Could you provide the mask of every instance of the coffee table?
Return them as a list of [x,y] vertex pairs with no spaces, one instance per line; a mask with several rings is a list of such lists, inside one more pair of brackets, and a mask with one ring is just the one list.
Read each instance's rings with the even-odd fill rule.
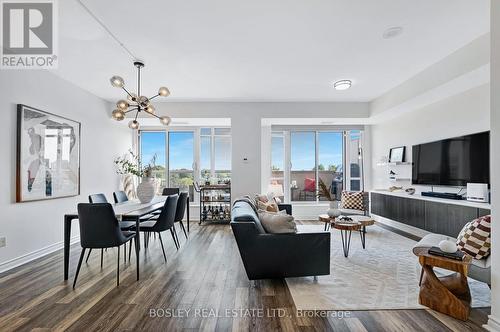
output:
[[[374,219],[368,216],[360,215],[349,215],[348,217],[357,222],[361,224],[360,233],[361,241],[363,249],[365,249],[366,245],[366,227],[369,226],[374,225],[375,221]],[[325,223],[325,231],[329,229],[334,222],[337,217],[331,217],[326,214],[322,214],[318,216],[320,221]]]
[[362,234],[362,224],[356,221],[348,221],[336,220],[331,224],[334,229],[340,230],[344,255],[347,259],[349,252],[351,239],[352,231],[361,231],[360,234]]
[[[460,261],[434,255],[428,253],[429,247],[418,247],[413,249],[414,254],[418,257],[423,270],[422,271],[420,286],[419,303],[432,309],[451,316],[458,319],[467,320],[470,312],[471,295],[467,280],[468,269],[472,259],[467,255]],[[434,271],[434,267],[437,267],[456,272],[452,275],[441,277],[437,277]]]

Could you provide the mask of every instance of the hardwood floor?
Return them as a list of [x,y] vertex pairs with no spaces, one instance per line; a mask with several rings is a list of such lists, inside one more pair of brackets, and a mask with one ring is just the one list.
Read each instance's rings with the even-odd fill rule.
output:
[[80,251],[79,246],[73,246],[71,253],[70,280],[63,282],[63,255],[62,250],[0,275],[0,331],[62,330],[79,331],[197,330],[216,331],[268,331],[272,330],[301,331],[480,331],[482,324],[486,323],[490,308],[472,310],[469,321],[464,323],[429,310],[367,311],[345,312],[343,318],[335,317],[336,312],[330,312],[328,317],[320,317],[324,312],[309,312],[297,315],[285,282],[281,280],[248,281],[229,225],[213,225],[199,226],[192,222],[190,237],[186,242],[180,231],[181,248],[177,252],[168,231],[163,236],[168,262],[164,263],[159,241],[151,240],[148,250],[141,249],[141,280],[136,283],[134,257],[130,263],[121,263],[120,286],[116,287],[116,250],[108,250],[104,255],[104,269],[100,269],[100,251],[93,252],[87,264],[83,263],[76,290],[71,287]]

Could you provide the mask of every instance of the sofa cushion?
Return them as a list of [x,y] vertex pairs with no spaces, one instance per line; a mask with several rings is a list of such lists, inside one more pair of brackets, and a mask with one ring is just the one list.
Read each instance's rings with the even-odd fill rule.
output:
[[233,204],[232,213],[232,220],[239,222],[254,222],[255,226],[259,233],[265,233],[265,231],[261,224],[257,214],[251,205],[251,204],[243,200],[238,200]]
[[280,212],[276,213],[268,212],[263,210],[259,210],[258,214],[261,222],[263,226],[267,233],[277,234],[290,233],[296,233],[297,229],[294,219],[294,217]]
[[341,195],[341,203],[340,208],[343,209],[361,210],[365,211],[363,192],[355,192],[343,191]]
[[488,215],[476,219],[466,224],[460,233],[457,239],[457,245],[460,250],[479,260],[487,257],[490,255],[491,243],[491,217]]

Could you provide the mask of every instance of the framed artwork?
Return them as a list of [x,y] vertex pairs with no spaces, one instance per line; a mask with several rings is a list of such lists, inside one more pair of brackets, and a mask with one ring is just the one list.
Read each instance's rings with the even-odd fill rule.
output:
[[75,196],[80,194],[80,145],[81,123],[33,108],[22,104],[17,104],[17,153],[16,176],[16,202],[23,202]]
[[398,147],[392,148],[390,149],[389,158],[389,163],[405,162],[405,146],[401,146],[403,147]]

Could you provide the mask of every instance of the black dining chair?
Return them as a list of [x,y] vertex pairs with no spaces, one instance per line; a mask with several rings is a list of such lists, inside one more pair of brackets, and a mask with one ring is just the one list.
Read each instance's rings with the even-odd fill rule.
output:
[[[167,260],[161,234],[162,231],[170,230],[173,239],[177,249],[179,248],[176,238],[175,233],[175,217],[179,195],[169,195],[166,199],[163,207],[160,213],[157,218],[149,220],[141,224],[139,230],[142,232],[152,233],[157,233],[160,241],[165,261],[166,262]],[[145,237],[145,245],[147,248],[148,242],[146,236]]]
[[[89,203],[108,203],[107,199],[105,195],[101,193],[97,194],[92,194],[88,196]],[[122,231],[126,231],[135,228],[136,224],[134,221],[121,221],[120,220],[119,225]],[[89,258],[92,251],[91,247],[87,255],[85,262],[88,263]],[[103,249],[101,249],[101,269],[103,265]],[[125,244],[124,251],[124,257],[126,257],[126,246]]]
[[177,195],[175,194],[179,195],[180,191],[180,189],[178,188],[163,188],[162,192],[162,196]]
[[117,271],[117,287],[119,284],[120,246],[130,241],[134,238],[136,233],[131,231],[122,231],[120,227],[112,206],[108,203],[80,203],[78,206],[78,214],[80,229],[80,242],[82,249],[75,276],[73,285],[73,289],[75,288],[82,262],[86,249],[100,249],[117,247],[118,260]]
[[89,203],[108,203],[107,199],[105,195],[101,193],[97,194],[92,194],[88,196]]
[[[179,195],[181,189],[172,187],[173,188],[163,188],[162,192],[162,196],[177,195]],[[154,215],[159,215],[161,212],[161,210],[151,213]]]
[[[187,239],[188,238],[186,230],[183,224],[183,220],[187,205],[188,195],[189,194],[185,192],[181,192],[183,193],[180,193],[177,205],[175,217],[175,222],[179,223],[186,238]],[[177,237],[177,241],[179,242],[178,239]]]
[[123,191],[116,191],[114,192],[113,193],[114,202],[116,203],[120,203],[125,202],[129,200],[127,194]]

